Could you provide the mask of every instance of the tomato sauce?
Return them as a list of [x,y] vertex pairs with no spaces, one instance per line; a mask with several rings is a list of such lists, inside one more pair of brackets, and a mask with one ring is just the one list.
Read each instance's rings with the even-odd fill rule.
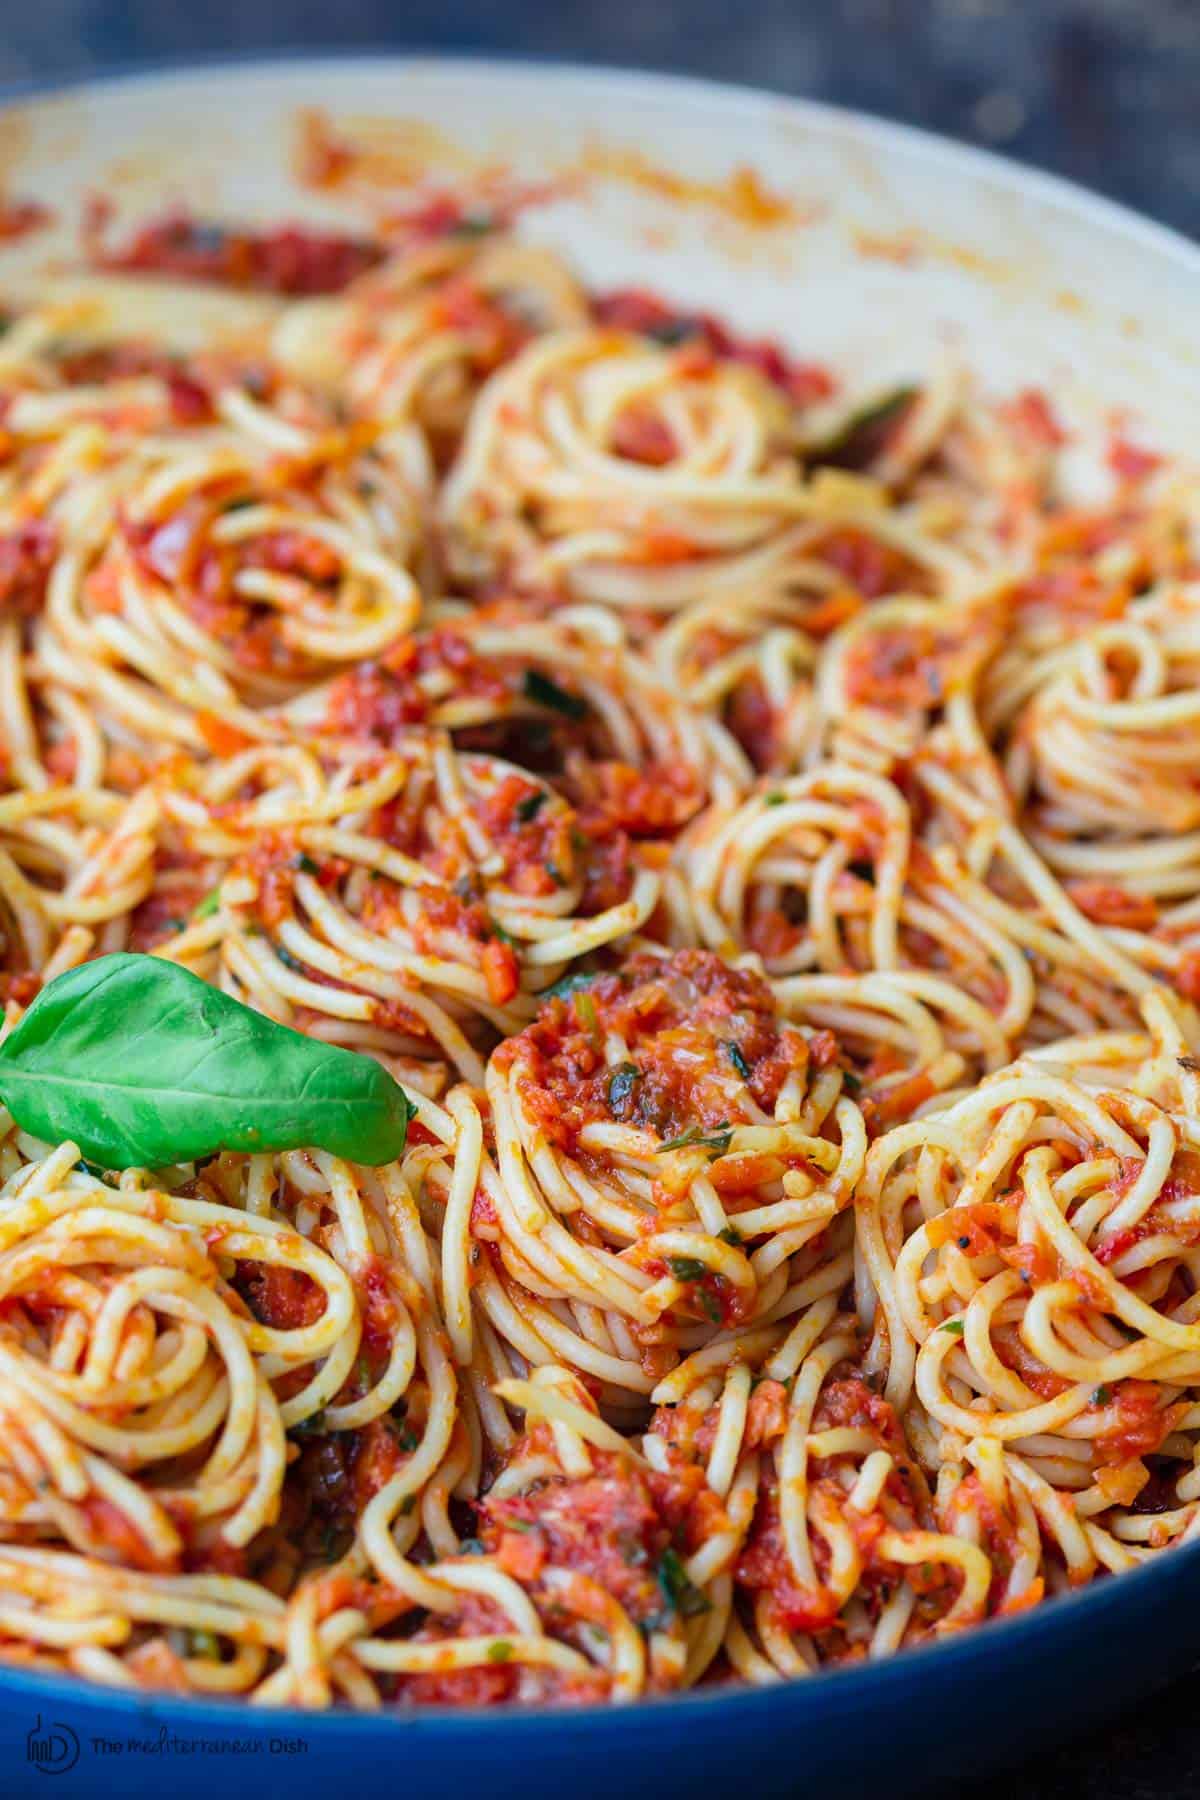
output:
[[58,534],[51,524],[41,521],[31,521],[0,534],[0,615],[30,617],[41,610],[45,597],[46,585],[58,551]]
[[178,1557],[164,1558],[151,1547],[121,1509],[109,1499],[93,1492],[76,1502],[88,1531],[95,1540],[97,1553],[105,1560],[129,1568],[156,1573],[172,1573],[180,1566]]
[[553,1478],[517,1495],[479,1502],[479,1536],[486,1549],[501,1551],[512,1572],[527,1571],[518,1578],[535,1583],[545,1565],[584,1574],[615,1598],[635,1623],[647,1628],[669,1623],[675,1609],[669,1587],[664,1591],[661,1562],[685,1529],[689,1510],[705,1486],[702,1471],[695,1467],[660,1474],[609,1452],[592,1450],[594,1473],[584,1478]]
[[1099,880],[1077,880],[1066,883],[1066,892],[1081,912],[1094,923],[1123,929],[1148,932],[1154,929],[1158,921],[1158,907],[1152,896],[1140,895],[1117,884]]
[[1173,1429],[1186,1405],[1163,1405],[1163,1391],[1159,1385],[1149,1381],[1127,1380],[1119,1383],[1114,1391],[1112,1406],[1117,1413],[1116,1423],[1099,1434],[1093,1441],[1096,1458],[1103,1464],[1115,1464],[1143,1457],[1156,1451]]
[[927,708],[940,705],[956,672],[967,665],[972,650],[961,634],[936,630],[932,625],[898,624],[879,630],[867,630],[855,639],[844,661],[846,694],[854,702],[882,707]]
[[181,358],[148,345],[125,343],[90,347],[60,356],[58,367],[63,379],[71,384],[94,385],[149,376],[160,380],[167,389],[169,407],[174,422],[181,425],[192,425],[210,421],[215,416],[212,394],[206,381]]
[[380,243],[289,224],[263,231],[202,220],[182,209],[173,209],[138,226],[123,246],[105,246],[101,234],[93,231],[88,246],[94,265],[107,270],[151,274],[299,297],[337,293],[381,261],[385,252]]
[[853,593],[869,601],[898,591],[922,593],[928,589],[928,580],[921,568],[901,551],[864,531],[853,527],[838,527],[805,548],[805,558],[825,562],[844,577]]
[[323,1290],[305,1275],[290,1268],[248,1260],[240,1260],[232,1283],[253,1314],[261,1323],[274,1329],[286,1331],[308,1328],[323,1317],[325,1302]]
[[[712,953],[688,950],[664,958],[634,957],[618,973],[600,975],[581,991],[547,1002],[535,1023],[501,1046],[496,1054],[500,1067],[516,1067],[523,1103],[552,1142],[572,1153],[578,1148],[578,1134],[590,1121],[614,1119],[651,1129],[668,1140],[693,1127],[711,1133],[728,1123],[731,1104],[732,1045],[748,1073],[745,1080],[758,1105],[770,1109],[787,1075],[809,1066],[810,1047],[800,1033],[779,1023],[767,982],[748,970],[734,970]],[[609,1028],[624,1037],[631,1059],[628,1079],[618,1083],[602,1059],[603,1036]]]
[[493,665],[477,657],[468,638],[450,628],[441,628],[415,638],[405,638],[380,658],[359,663],[332,683],[325,722],[329,731],[390,746],[412,725],[427,722],[435,704],[423,678],[437,678],[439,687],[448,680],[455,697],[472,697],[504,703],[513,697],[513,681]]
[[1048,397],[1042,389],[1028,388],[1000,408],[1000,416],[1026,446],[1033,449],[1056,450],[1069,442],[1069,435],[1058,418]]
[[774,341],[736,336],[715,314],[680,310],[647,289],[617,289],[593,296],[593,316],[598,324],[647,336],[665,345],[684,345],[706,351],[714,358],[752,367],[798,406],[809,406],[836,393],[836,379],[825,366],[793,357]]
[[49,226],[54,220],[55,215],[49,207],[36,201],[5,198],[0,201],[0,242],[13,242]]

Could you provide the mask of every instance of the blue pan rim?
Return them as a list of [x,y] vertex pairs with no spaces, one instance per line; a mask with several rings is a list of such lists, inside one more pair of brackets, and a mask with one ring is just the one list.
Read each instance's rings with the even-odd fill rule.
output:
[[[337,1706],[321,1711],[146,1690],[112,1689],[82,1678],[47,1674],[0,1663],[0,1702],[17,1695],[38,1706],[95,1707],[132,1722],[178,1713],[181,1724],[245,1735],[319,1733],[336,1738],[356,1736],[365,1729],[445,1729],[486,1722],[489,1731],[519,1737],[551,1730],[588,1730],[639,1718],[688,1717],[718,1709],[751,1720],[764,1711],[789,1705],[818,1706],[823,1702],[870,1717],[870,1704],[924,1677],[944,1691],[976,1665],[1012,1663],[1045,1637],[1066,1642],[1085,1629],[1101,1638],[1137,1600],[1145,1609],[1167,1606],[1185,1563],[1194,1568],[1200,1555],[1200,1541],[1168,1550],[1160,1559],[1049,1600],[1030,1611],[985,1622],[878,1661],[828,1667],[809,1676],[758,1687],[713,1686],[639,1700],[631,1705],[468,1707],[430,1706],[359,1711]],[[1194,1649],[1179,1663],[1181,1676],[1194,1661]],[[1200,1617],[1194,1635],[1200,1648]]]
[[[684,1718],[718,1709],[750,1719],[769,1709],[827,1700],[845,1711],[859,1699],[866,1717],[871,1700],[926,1674],[932,1680],[1020,1653],[1043,1637],[1065,1638],[1088,1626],[1102,1632],[1105,1620],[1139,1600],[1150,1606],[1158,1590],[1169,1606],[1169,1589],[1200,1553],[1200,1541],[1176,1547],[1160,1559],[1060,1596],[1028,1612],[987,1622],[885,1659],[830,1668],[765,1687],[711,1687],[638,1701],[631,1707],[429,1707],[362,1712],[338,1707],[317,1711],[147,1690],[133,1692],[0,1663],[0,1702],[16,1696],[43,1707],[92,1707],[134,1722],[177,1714],[190,1726],[252,1736],[320,1733],[327,1741],[361,1736],[363,1730],[444,1730],[486,1724],[490,1734],[521,1738],[549,1730],[582,1732],[636,1719]],[[668,96],[697,110],[758,111],[767,103],[837,133],[863,137],[1032,195],[1164,253],[1200,280],[1200,247],[1176,230],[1077,183],[1005,156],[870,113],[746,84],[491,49],[486,52],[380,45],[352,50],[314,46],[133,61],[56,78],[33,78],[0,84],[0,111],[29,102],[179,79],[200,81],[224,70],[268,74],[336,63],[342,72],[389,63],[398,74],[563,76],[623,91],[630,100]]]

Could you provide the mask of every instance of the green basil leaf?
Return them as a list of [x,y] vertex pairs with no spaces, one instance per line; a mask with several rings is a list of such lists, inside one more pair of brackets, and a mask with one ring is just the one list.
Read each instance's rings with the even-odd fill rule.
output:
[[374,1059],[303,1036],[255,1012],[174,963],[147,955],[119,953],[71,969],[47,985],[0,1048],[0,1096],[22,1128],[47,1142],[74,1140],[85,1158],[106,1168],[153,1167],[196,1160],[224,1149],[248,1152],[313,1147],[371,1166],[392,1160],[402,1152],[413,1107],[395,1080]]
[[911,385],[902,385],[855,411],[824,443],[808,448],[807,459],[814,464],[856,470],[866,468],[883,446],[890,428],[897,423],[917,395],[918,389]]
[[585,717],[589,709],[586,700],[581,696],[563,688],[554,680],[537,669],[529,669],[524,672],[522,686],[525,697],[536,704],[576,720]]
[[675,347],[699,336],[703,336],[703,326],[700,321],[683,316],[666,318],[643,329],[642,335],[665,347]]
[[594,1000],[588,990],[581,990],[574,995],[574,1006],[576,1015],[584,1029],[594,1036],[598,1031],[598,1017]]
[[491,213],[482,211],[463,214],[449,229],[447,235],[453,239],[470,239],[483,236],[498,229],[498,222]]
[[565,998],[589,987],[599,978],[599,972],[576,972],[564,976],[546,988],[539,991],[536,997],[540,1002],[555,998]]
[[545,790],[533,790],[518,801],[514,810],[516,819],[523,824],[535,819],[550,797]]
[[662,1555],[657,1571],[657,1578],[660,1589],[670,1609],[685,1619],[694,1617],[710,1610],[710,1603],[705,1594],[692,1583],[677,1552],[669,1547]]
[[325,1413],[323,1408],[288,1428],[287,1434],[289,1438],[326,1435],[328,1431],[325,1419]]
[[655,1153],[660,1154],[688,1147],[703,1147],[719,1155],[729,1152],[733,1130],[719,1127],[710,1134],[703,1134],[700,1127],[693,1123],[678,1136],[660,1144]]
[[624,1062],[616,1067],[609,1076],[607,1097],[610,1114],[619,1119],[624,1119],[631,1109],[634,1088],[640,1077],[640,1069],[631,1062]]

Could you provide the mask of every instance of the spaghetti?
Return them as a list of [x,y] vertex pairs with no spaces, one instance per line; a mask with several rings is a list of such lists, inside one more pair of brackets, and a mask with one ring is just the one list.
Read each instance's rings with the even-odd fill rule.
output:
[[991,400],[953,368],[862,408],[845,405],[827,374],[646,294],[590,296],[559,261],[445,199],[403,215],[388,241],[226,232],[171,214],[20,315],[0,343],[0,891],[6,1032],[52,976],[114,949],[171,959],[285,1026],[381,1060],[417,1108],[403,1157],[376,1169],[310,1149],[107,1172],[0,1119],[0,1658],[110,1684],[323,1708],[629,1700],[707,1682],[769,1683],[941,1637],[1139,1563],[1200,1533],[1200,602],[1194,477],[1122,442],[1108,445],[1108,498],[1079,503],[1065,482],[1062,427],[1041,393]]

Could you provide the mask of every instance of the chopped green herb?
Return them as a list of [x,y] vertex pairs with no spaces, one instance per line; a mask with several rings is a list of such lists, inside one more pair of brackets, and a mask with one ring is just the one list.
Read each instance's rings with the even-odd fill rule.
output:
[[517,1532],[521,1534],[529,1534],[535,1531],[536,1527],[533,1521],[517,1518],[505,1518],[503,1524],[504,1530]]
[[558,712],[569,718],[580,719],[586,716],[589,707],[582,697],[563,688],[555,681],[537,669],[529,669],[524,672],[522,686],[525,697],[536,704]]
[[421,1441],[420,1434],[410,1427],[406,1427],[398,1434],[398,1444],[401,1451],[411,1453],[417,1449]]
[[514,1653],[513,1646],[508,1640],[497,1640],[488,1646],[487,1656],[488,1662],[501,1663],[510,1661]]
[[616,1067],[610,1075],[608,1085],[608,1104],[610,1112],[616,1117],[624,1118],[628,1111],[635,1084],[641,1073],[633,1062],[624,1062]]
[[501,925],[493,919],[489,919],[489,923],[492,936],[497,940],[510,946],[515,945],[516,939]]
[[702,1288],[698,1291],[697,1298],[701,1309],[713,1324],[719,1325],[723,1322],[721,1310],[716,1298],[707,1288]]
[[866,467],[885,446],[891,428],[899,419],[916,395],[917,389],[910,385],[903,385],[858,409],[823,443],[808,450],[808,460],[815,464],[857,470]]
[[742,1235],[734,1226],[730,1225],[725,1228],[718,1234],[719,1240],[733,1247],[740,1247],[744,1241]]
[[574,998],[574,1005],[576,1014],[584,1027],[589,1033],[595,1034],[599,1028],[599,1022],[594,999],[590,993],[585,990],[577,994]]
[[1090,1397],[1092,1405],[1099,1407],[1107,1406],[1112,1401],[1112,1390],[1105,1384],[1101,1384],[1094,1389]]
[[515,816],[522,824],[534,820],[549,798],[545,790],[534,790],[529,793],[519,800],[515,808]]
[[347,1553],[353,1541],[352,1532],[330,1520],[325,1524],[321,1538],[321,1549],[326,1562],[332,1562],[338,1560]]
[[862,1079],[853,1071],[844,1069],[841,1071],[843,1085],[846,1091],[852,1096],[856,1096],[862,1092],[863,1084]]
[[192,921],[198,921],[214,915],[218,911],[220,888],[218,883],[194,908],[191,915]]
[[553,998],[565,998],[588,988],[598,979],[598,972],[578,972],[564,976],[538,994],[537,998],[543,1001]]
[[320,864],[305,852],[299,852],[293,860],[293,867],[299,871],[314,876],[320,875]]
[[687,1619],[710,1610],[710,1603],[704,1594],[691,1581],[675,1549],[667,1548],[660,1560],[657,1571],[658,1584],[669,1607],[682,1618]]
[[709,1273],[708,1265],[699,1259],[685,1256],[669,1256],[666,1260],[673,1276],[679,1281],[692,1282],[701,1280]]
[[767,793],[764,797],[764,803],[768,806],[774,807],[784,804],[786,798],[785,793],[775,790]]
[[679,345],[701,334],[703,329],[700,322],[684,316],[665,318],[646,327],[644,335],[664,347],[671,347]]
[[188,1652],[190,1656],[215,1661],[221,1660],[221,1652],[219,1640],[213,1632],[200,1629],[191,1629],[188,1633]]
[[964,1321],[958,1318],[945,1321],[939,1326],[939,1330],[960,1338],[964,1332]]
[[553,860],[547,860],[544,865],[545,872],[556,886],[563,887],[568,886],[568,878]]
[[711,1150],[716,1154],[724,1154],[729,1150],[732,1137],[732,1129],[719,1128],[708,1134],[703,1134],[698,1126],[693,1124],[678,1136],[659,1145],[656,1154],[661,1154],[686,1147],[703,1147]]
[[410,1516],[416,1508],[418,1497],[415,1492],[404,1497],[399,1510],[401,1514],[405,1516]]
[[323,1408],[288,1428],[288,1435],[294,1437],[304,1437],[312,1435],[322,1435],[326,1433],[325,1414]]
[[741,1077],[746,1080],[750,1079],[751,1069],[743,1053],[735,1041],[724,1041],[724,1047],[729,1059]]
[[447,235],[453,239],[469,239],[484,236],[498,228],[493,215],[485,211],[474,212],[464,213],[451,227]]
[[279,960],[294,973],[306,975],[307,971],[306,967],[284,944],[275,944],[275,952]]

